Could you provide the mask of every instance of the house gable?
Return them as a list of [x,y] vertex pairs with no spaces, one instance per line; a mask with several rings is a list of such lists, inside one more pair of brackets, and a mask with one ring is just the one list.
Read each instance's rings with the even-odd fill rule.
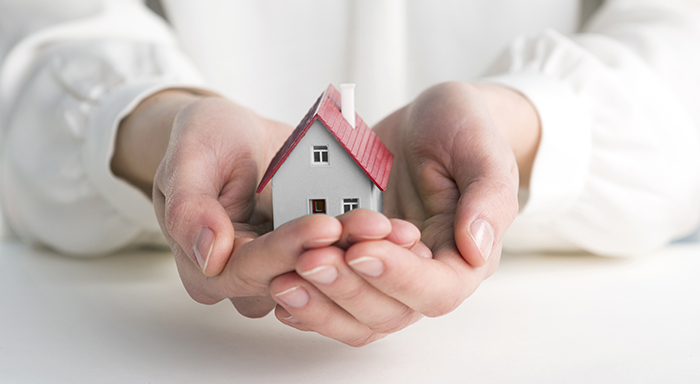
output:
[[314,122],[320,120],[325,128],[332,134],[335,139],[374,184],[382,191],[386,188],[393,158],[392,154],[360,117],[356,114],[356,127],[353,129],[348,122],[344,119],[340,110],[340,93],[330,84],[328,89],[320,96],[272,160],[256,191],[259,193],[272,178],[300,142]]
[[[325,209],[324,213],[334,216],[344,213],[343,206],[355,199],[356,207],[380,211],[381,202],[378,198],[378,189],[329,131],[320,120],[316,120],[297,144],[296,149],[291,152],[272,179],[272,202],[274,213],[274,228],[298,217],[319,212],[314,211],[313,201],[322,201]],[[326,146],[328,150],[328,164],[314,164],[312,155],[314,146]]]

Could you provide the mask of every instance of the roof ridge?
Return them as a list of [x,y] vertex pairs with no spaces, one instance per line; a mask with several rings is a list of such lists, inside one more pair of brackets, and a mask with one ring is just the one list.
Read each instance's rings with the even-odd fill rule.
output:
[[[271,161],[256,191],[260,193],[304,136],[315,120],[320,120],[326,128],[355,162],[380,190],[386,190],[389,172],[394,156],[356,112],[356,127],[352,128],[342,115],[340,104],[340,93],[331,83],[317,100],[290,135]],[[374,160],[369,156],[375,156]]]

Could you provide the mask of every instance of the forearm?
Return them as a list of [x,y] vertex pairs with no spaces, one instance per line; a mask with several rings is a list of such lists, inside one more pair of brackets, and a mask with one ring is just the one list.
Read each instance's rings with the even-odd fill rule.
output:
[[151,196],[153,180],[157,169],[167,149],[173,122],[178,112],[187,105],[202,97],[183,90],[166,90],[153,95],[142,102],[134,111],[121,121],[117,135],[114,154],[111,163],[111,168],[115,175],[123,179],[143,191],[147,196]]
[[[9,34],[0,39],[3,70],[0,86],[3,95],[2,106],[7,123],[3,128],[3,204],[13,209],[4,211],[9,226],[26,241],[45,245],[64,253],[89,256],[111,252],[129,246],[161,244],[161,239],[156,236],[160,231],[156,218],[150,212],[151,202],[137,189],[117,178],[111,168],[118,125],[144,98],[162,89],[186,86],[202,87],[202,79],[178,47],[173,34],[163,21],[148,12],[141,2],[125,1],[61,1],[58,7],[35,7],[45,1],[12,2],[2,15],[9,15],[10,24],[2,26]],[[75,68],[100,69],[82,71]],[[121,22],[126,16],[129,23]]]
[[474,85],[481,93],[485,101],[497,130],[513,151],[518,165],[520,186],[528,188],[533,164],[539,146],[541,131],[540,121],[536,110],[530,101],[522,94],[510,88],[494,84],[478,83]]

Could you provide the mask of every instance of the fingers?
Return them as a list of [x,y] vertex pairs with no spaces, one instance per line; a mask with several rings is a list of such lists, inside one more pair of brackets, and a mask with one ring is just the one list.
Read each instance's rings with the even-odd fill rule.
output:
[[356,209],[337,217],[343,226],[343,233],[337,244],[337,247],[346,248],[351,244],[360,241],[383,239],[392,232],[392,224],[387,217],[379,213],[370,210],[362,209]]
[[269,296],[253,296],[249,297],[235,297],[230,299],[230,300],[238,312],[242,315],[251,318],[260,318],[266,315],[276,306],[276,302]]
[[[213,276],[219,274],[224,267],[232,250],[234,238],[234,229],[228,214],[218,200],[218,190],[207,177],[197,170],[182,166],[174,177],[157,176],[153,195],[156,212],[162,231],[170,238],[171,248],[176,243],[182,250],[185,256],[207,276]],[[207,189],[207,185],[213,186]]]
[[426,245],[420,241],[421,237],[421,232],[414,224],[400,219],[391,219],[392,231],[385,239],[386,240],[401,247],[409,250],[420,257],[427,258],[432,258],[432,253]]
[[233,222],[247,222],[255,208],[255,188],[259,171],[260,155],[263,151],[260,146],[261,140],[256,127],[257,122],[249,111],[224,99],[208,98],[191,103],[181,110],[174,120],[168,148],[155,176],[153,196],[160,225],[171,245],[182,249],[184,255],[207,276],[214,276],[221,272],[231,255],[234,238]]
[[[519,184],[517,166],[514,155],[505,142],[496,132],[489,121],[476,119],[472,124],[482,129],[461,130],[455,140],[463,142],[480,142],[482,147],[490,150],[470,152],[458,148],[453,148],[452,159],[452,172],[460,193],[455,212],[454,225],[455,242],[461,254],[470,265],[477,267],[484,266],[491,257],[500,255],[500,246],[504,234],[517,215],[518,209],[517,197]],[[463,164],[470,164],[472,167],[464,167]]]
[[419,229],[413,223],[398,219],[389,219],[380,213],[364,209],[356,209],[338,217],[343,227],[343,233],[340,239],[335,245],[340,248],[346,249],[353,244],[362,241],[385,239],[405,248],[410,248],[416,245],[420,240],[421,234]]
[[419,229],[412,223],[399,219],[390,219],[391,227],[391,233],[385,237],[386,240],[391,242],[404,248],[410,249],[420,241],[421,234]]
[[468,185],[458,201],[455,214],[454,229],[455,243],[461,254],[470,265],[477,267],[487,264],[490,258],[499,256],[503,237],[506,231],[518,213],[517,186],[506,182],[499,182],[497,178],[476,180]]
[[[280,305],[275,312],[279,320],[300,330],[310,330],[353,346],[360,346],[402,329],[420,319],[421,315],[394,298],[390,297],[369,284],[346,264],[344,252],[340,247],[334,246],[308,250],[301,255],[296,264],[296,274],[286,274],[273,280],[270,285],[270,290],[273,297]],[[337,245],[346,245],[348,237],[362,238],[361,244],[378,242],[366,240],[381,235],[399,244],[393,244],[392,251],[399,250],[411,253],[407,248],[416,249],[422,252],[421,256],[411,254],[417,258],[431,258],[431,252],[419,241],[420,233],[414,225],[401,220],[391,220],[391,233],[386,234],[386,229],[379,219],[384,216],[373,212],[359,210],[340,218],[343,223],[343,235]],[[372,228],[369,221],[374,216],[375,230],[362,228]]]
[[401,329],[419,320],[423,315],[438,316],[452,311],[475,290],[484,277],[483,269],[472,268],[462,258],[454,247],[450,250],[443,250],[433,259],[424,258],[386,240],[362,242],[354,245],[344,254],[341,249],[333,247],[315,249],[305,252],[299,259],[296,273],[289,273],[276,278],[270,283],[270,291],[274,299],[279,305],[275,311],[276,317],[284,323],[301,330],[313,331],[353,346],[361,346]]
[[[345,263],[344,252],[337,248],[332,247],[305,252],[300,258],[297,264],[297,272],[300,276],[314,284],[316,288],[337,305],[347,311],[358,321],[369,327],[372,331],[380,333],[391,333],[403,328],[417,320],[420,316],[402,303],[391,297],[384,294],[368,284],[363,278],[358,275]],[[394,249],[404,249],[399,246]]]
[[[188,260],[177,264],[181,279],[191,297],[201,303],[212,304],[226,298],[233,298],[233,302],[242,314],[252,317],[259,317],[261,310],[256,307],[262,300],[245,300],[239,298],[269,297],[269,282],[276,276],[293,270],[298,256],[307,249],[329,246],[340,238],[342,229],[337,219],[323,215],[315,215],[300,218],[284,225],[274,231],[256,238],[237,237],[233,246],[233,253],[222,272],[215,276],[208,277],[202,274],[196,266]],[[172,250],[178,259],[179,249],[176,245]]]
[[[391,222],[382,215],[375,212],[359,210],[344,216],[341,220],[325,215],[315,215],[302,217],[286,224],[274,231],[256,238],[243,238],[243,232],[239,231],[233,247],[233,254],[222,273],[216,276],[204,277],[191,262],[177,263],[183,281],[190,295],[198,301],[205,303],[213,303],[225,298],[230,298],[238,310],[243,314],[250,317],[259,317],[271,309],[271,300],[263,300],[269,295],[268,284],[277,276],[294,270],[299,256],[305,251],[317,248],[327,247],[335,243],[348,243],[348,239],[364,239],[390,236],[407,244],[416,247],[420,233],[412,224],[396,221],[396,231],[392,232]],[[176,255],[185,253],[176,244],[173,248]]]
[[299,218],[283,225],[276,230],[246,243],[242,247],[234,246],[234,256],[222,275],[223,279],[213,279],[223,281],[224,286],[219,287],[227,292],[228,297],[267,293],[267,286],[274,277],[296,269],[299,258],[305,251],[320,248],[325,248],[332,244],[348,245],[349,241],[383,238],[390,235],[409,244],[413,244],[418,241],[419,231],[409,223],[403,224],[397,223],[397,231],[392,231],[391,222],[379,213],[360,209],[351,212],[336,219],[326,215],[312,215]]
[[368,283],[383,294],[393,298],[415,311],[431,317],[443,315],[452,311],[472,293],[483,279],[482,273],[466,264],[456,249],[442,249],[431,259],[421,257],[404,248],[399,247],[387,241],[357,243],[347,251],[345,257],[346,263]]
[[386,335],[372,331],[367,325],[358,321],[346,311],[339,307],[307,281],[303,279],[293,272],[278,277],[271,284],[270,288],[274,298],[279,305],[275,311],[276,317],[284,323],[301,330],[313,331],[352,346],[359,347],[370,343]]
[[500,246],[503,235],[517,214],[518,168],[514,153],[497,129],[490,114],[490,110],[477,88],[464,83],[450,82],[434,86],[422,93],[409,110],[407,135],[408,149],[416,155],[407,157],[408,165],[416,179],[415,183],[425,209],[426,219],[423,225],[424,239],[432,248],[448,246],[453,240],[462,256],[471,266],[481,267],[491,258],[500,254]]
[[339,240],[342,233],[342,227],[339,221],[332,217],[324,215],[312,215],[299,218],[283,225],[276,230],[252,240],[246,238],[241,246],[234,245],[234,255],[222,274],[209,279],[208,289],[212,295],[217,295],[222,298],[248,296],[264,296],[269,295],[268,285],[277,276],[294,270],[298,258],[304,251],[321,247],[327,247]]
[[463,120],[457,120],[454,125],[453,145],[449,146],[450,160],[443,163],[453,177],[459,192],[459,198],[456,204],[454,223],[454,241],[461,254],[470,265],[477,267],[484,266],[493,255],[500,255],[500,246],[504,233],[513,221],[518,211],[517,197],[519,185],[518,167],[512,150],[498,132],[489,114],[483,99],[475,92],[474,88],[460,84],[450,84],[448,93],[455,109],[461,104],[470,105]]

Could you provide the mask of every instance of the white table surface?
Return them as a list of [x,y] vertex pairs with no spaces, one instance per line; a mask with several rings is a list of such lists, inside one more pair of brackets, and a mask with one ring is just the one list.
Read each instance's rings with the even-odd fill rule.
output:
[[182,288],[170,254],[139,252],[92,260],[75,260],[7,241],[0,244],[0,383],[388,383],[662,383],[700,383],[700,244],[677,244],[647,258],[611,259],[587,255],[505,255],[498,272],[456,311],[438,319],[425,319],[407,329],[364,348],[352,348],[314,334],[300,332],[280,324],[272,315],[260,320],[245,319],[226,301],[210,307],[193,302]]

